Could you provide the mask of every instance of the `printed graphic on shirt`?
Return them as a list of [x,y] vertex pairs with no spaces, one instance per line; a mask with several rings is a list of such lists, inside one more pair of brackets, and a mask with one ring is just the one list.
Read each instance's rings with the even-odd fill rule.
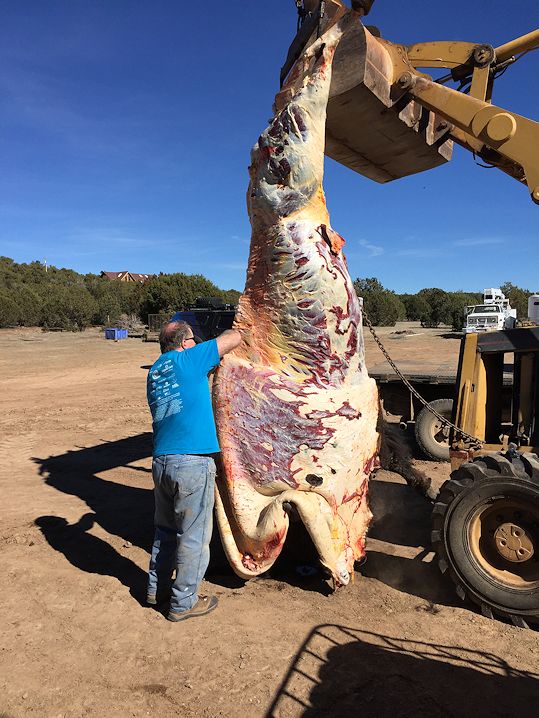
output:
[[154,420],[157,422],[168,416],[180,413],[183,405],[180,392],[180,387],[176,379],[173,363],[171,359],[167,359],[163,363],[160,368],[156,368],[151,372],[150,379],[150,387],[151,395],[150,406]]

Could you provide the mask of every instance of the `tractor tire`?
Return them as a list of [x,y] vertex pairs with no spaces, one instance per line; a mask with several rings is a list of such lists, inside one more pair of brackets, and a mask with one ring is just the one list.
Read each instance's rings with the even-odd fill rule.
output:
[[[424,454],[430,459],[437,461],[449,461],[449,428],[442,426],[439,420],[429,411],[425,406],[418,414],[415,424],[415,435],[417,443]],[[437,399],[428,404],[446,419],[450,420],[452,415],[453,403],[453,399]]]
[[508,453],[485,454],[461,465],[442,486],[433,509],[431,541],[438,558],[440,570],[448,574],[456,585],[457,593],[461,599],[468,598],[481,607],[483,615],[491,618],[498,616],[511,619],[514,625],[522,627],[539,622],[539,460],[536,454]]

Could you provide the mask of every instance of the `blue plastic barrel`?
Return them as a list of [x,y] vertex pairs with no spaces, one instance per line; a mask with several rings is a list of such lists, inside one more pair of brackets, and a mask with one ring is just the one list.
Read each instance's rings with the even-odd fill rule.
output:
[[105,328],[105,339],[118,341],[119,340],[126,339],[128,336],[128,330],[119,328]]

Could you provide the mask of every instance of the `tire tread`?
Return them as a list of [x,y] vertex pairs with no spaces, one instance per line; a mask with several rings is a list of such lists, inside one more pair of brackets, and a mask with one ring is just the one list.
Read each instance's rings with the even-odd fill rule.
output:
[[480,599],[467,589],[453,567],[444,541],[444,528],[445,518],[450,505],[460,493],[473,487],[476,482],[492,481],[500,478],[523,479],[530,481],[539,486],[539,458],[534,454],[519,454],[519,460],[514,463],[500,452],[481,456],[460,466],[442,486],[432,512],[431,541],[432,547],[436,554],[440,571],[444,574],[448,574],[455,585],[457,594],[462,600],[466,598],[479,606],[482,614],[488,618],[502,617],[511,620],[513,625],[524,628],[528,626],[528,621],[539,622],[539,609],[536,615],[525,615],[502,610],[497,606],[490,604],[484,597]]

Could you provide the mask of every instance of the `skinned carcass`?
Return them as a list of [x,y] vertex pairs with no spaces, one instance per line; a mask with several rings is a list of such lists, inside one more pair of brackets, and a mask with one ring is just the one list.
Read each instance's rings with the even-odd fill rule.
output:
[[354,561],[364,556],[366,532],[371,518],[367,497],[369,475],[377,461],[378,434],[376,428],[379,405],[375,382],[368,377],[364,361],[361,309],[341,250],[345,240],[331,228],[322,188],[325,122],[333,55],[350,15],[343,15],[305,54],[292,71],[290,79],[276,99],[276,115],[252,150],[248,199],[252,236],[245,291],[241,297],[235,325],[243,334],[244,342],[234,353],[225,356],[215,378],[213,390],[216,420],[222,453],[222,468],[217,491],[217,520],[225,552],[236,574],[247,579],[268,570],[280,553],[287,534],[290,508],[294,507],[308,531],[323,563],[338,586],[349,582]]

